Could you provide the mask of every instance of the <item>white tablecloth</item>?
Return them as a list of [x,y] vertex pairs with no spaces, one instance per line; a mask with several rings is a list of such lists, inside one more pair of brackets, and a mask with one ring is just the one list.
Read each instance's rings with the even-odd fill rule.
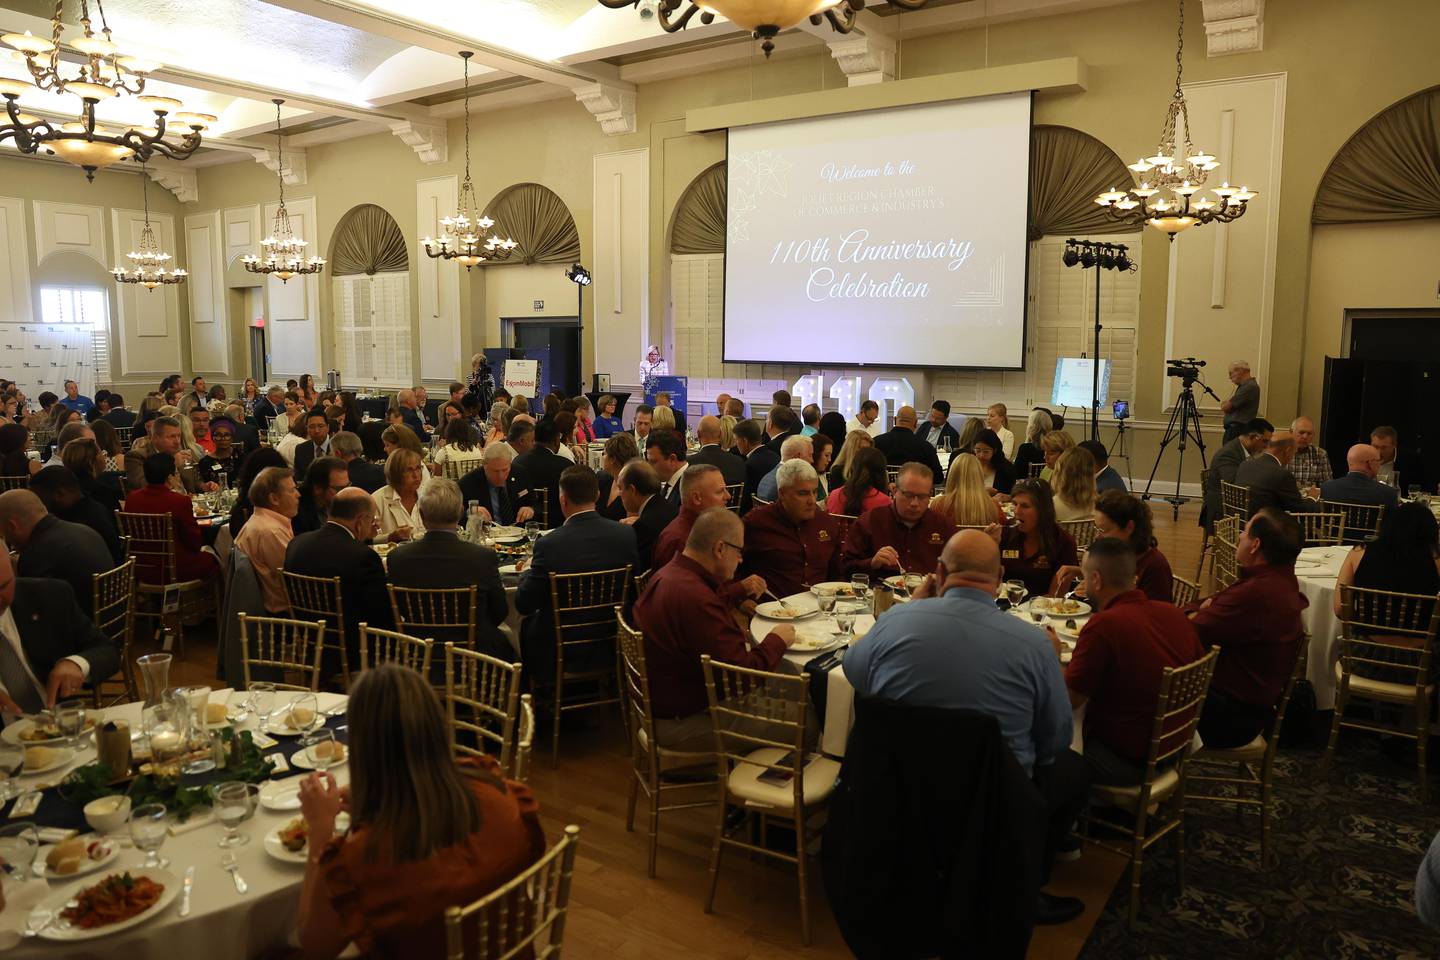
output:
[[[263,836],[298,815],[298,811],[281,813],[260,808],[239,830],[251,840],[236,850],[240,874],[248,884],[248,893],[237,895],[230,876],[220,866],[222,851],[216,844],[224,830],[217,821],[168,838],[160,853],[172,861],[167,870],[180,879],[189,865],[197,867],[189,917],[178,917],[179,897],[161,915],[111,937],[74,943],[30,939],[4,952],[4,957],[76,960],[175,960],[179,958],[213,960],[244,960],[286,944],[295,945],[294,929],[304,865],[279,861],[264,850]],[[63,884],[31,879],[27,885],[56,891],[90,885],[109,873],[138,867],[145,857],[141,851],[126,847],[107,869]],[[0,931],[23,929],[26,911],[7,908],[0,916]],[[104,711],[105,717],[123,719],[138,728],[140,705],[130,704]],[[319,694],[319,708],[328,710],[342,699],[338,694]],[[93,746],[81,752],[71,767],[94,761]],[[338,782],[348,782],[348,767],[342,766],[332,771]],[[58,780],[54,772],[25,780]],[[211,700],[223,703],[227,691],[216,691]],[[7,900],[12,898],[13,884],[6,883]],[[254,728],[253,717],[244,728]],[[305,774],[298,769],[288,776]]]
[[1352,547],[1346,546],[1308,548],[1302,551],[1296,567],[1296,573],[1301,591],[1308,600],[1308,605],[1301,618],[1311,637],[1306,676],[1315,690],[1317,709],[1328,710],[1334,707],[1335,686],[1333,665],[1338,658],[1340,626],[1334,611],[1334,600],[1338,573]]

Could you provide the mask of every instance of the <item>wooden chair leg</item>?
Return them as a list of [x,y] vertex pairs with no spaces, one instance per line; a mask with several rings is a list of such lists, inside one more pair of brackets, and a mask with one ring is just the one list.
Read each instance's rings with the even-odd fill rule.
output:
[[805,812],[802,808],[795,811],[794,822],[798,875],[802,938],[802,946],[809,946],[811,942],[811,933],[808,900],[807,845],[805,829]]
[[648,870],[648,877],[653,880],[656,875],[656,869],[660,812],[660,795],[658,790],[649,797]]
[[1342,675],[1341,683],[1336,692],[1331,729],[1325,750],[1325,758],[1327,762],[1332,761],[1338,741],[1342,721],[1348,698],[1348,677]]
[[634,819],[637,806],[639,789],[640,785],[638,774],[632,770],[631,782],[627,805],[627,811],[626,828],[627,832],[633,832],[634,828]]
[[1185,886],[1186,874],[1186,852],[1184,790],[1177,795],[1175,802],[1176,806],[1174,814],[1177,819],[1177,826],[1175,832],[1177,846],[1176,857],[1177,896],[1183,894]]
[[1272,786],[1268,778],[1262,782],[1260,815],[1261,823],[1261,871],[1267,871],[1271,865],[1270,849],[1271,807],[1273,796]]
[[1131,887],[1127,918],[1127,928],[1133,930],[1138,919],[1139,901],[1141,889],[1141,877],[1144,855],[1143,838],[1137,835],[1132,847],[1130,871]]
[[709,866],[709,886],[704,906],[704,912],[708,914],[713,912],[713,904],[717,891],[722,849],[722,838],[725,828],[727,809],[724,779],[720,781],[715,829]]
[[1419,796],[1422,804],[1429,804],[1429,787],[1427,766],[1429,713],[1428,701],[1417,700],[1415,708],[1416,723],[1417,773],[1419,781]]
[[[555,684],[552,690],[553,703],[552,750],[552,768],[558,767],[558,749],[560,737],[560,729],[562,710],[562,692],[563,686],[562,675],[558,671],[555,680]],[[557,671],[563,668],[563,664],[557,664]]]

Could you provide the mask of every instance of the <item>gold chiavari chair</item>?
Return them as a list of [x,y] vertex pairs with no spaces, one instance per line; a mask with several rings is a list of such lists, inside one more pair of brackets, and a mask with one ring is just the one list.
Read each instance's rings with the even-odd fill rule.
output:
[[639,792],[644,791],[649,811],[648,836],[648,877],[655,878],[660,814],[666,811],[711,806],[715,801],[712,793],[699,800],[665,803],[666,795],[677,791],[714,790],[717,780],[709,773],[714,770],[715,756],[714,751],[681,751],[660,747],[656,737],[642,634],[625,623],[622,608],[615,607],[622,668],[622,678],[628,724],[632,772],[627,809],[627,831],[633,831]]
[[739,512],[741,499],[743,491],[744,483],[727,485],[726,489],[729,495],[729,500],[726,508],[733,512]]
[[477,629],[476,614],[476,587],[472,584],[462,588],[411,588],[388,585],[392,609],[397,629],[413,634],[436,638],[438,643],[450,640],[465,649],[475,650]]
[[429,675],[431,665],[434,641],[430,639],[423,639],[400,632],[372,627],[363,622],[358,626],[359,644],[359,670],[364,671],[383,664],[393,664],[409,668],[425,676]]
[[[1270,867],[1270,836],[1273,804],[1274,762],[1277,753],[1285,714],[1296,684],[1305,677],[1308,661],[1309,634],[1305,633],[1302,637],[1290,675],[1284,687],[1269,731],[1256,736],[1250,744],[1228,749],[1204,747],[1191,756],[1191,762],[1201,765],[1201,772],[1211,765],[1236,765],[1236,775],[1232,777],[1206,775],[1200,772],[1191,773],[1187,778],[1187,799],[1235,804],[1237,818],[1246,806],[1259,807],[1261,834],[1260,864],[1262,871]],[[1196,792],[1189,788],[1198,782],[1230,785],[1231,795]]]
[[648,569],[634,576],[635,591],[635,595],[637,599],[642,595],[653,573],[653,569]]
[[1067,533],[1074,539],[1077,550],[1083,553],[1095,539],[1096,529],[1093,519],[1084,519],[1058,522],[1061,530]]
[[[1432,702],[1435,691],[1430,666],[1440,622],[1440,597],[1361,588],[1342,583],[1339,587],[1341,604],[1341,634],[1339,659],[1334,668],[1337,687],[1332,728],[1326,749],[1327,761],[1333,757],[1342,726],[1405,737],[1416,741],[1420,798],[1423,804],[1430,798],[1426,760]],[[1349,719],[1344,715],[1354,697],[1411,708],[1413,727],[1388,726],[1375,721]]]
[[1222,517],[1239,517],[1243,524],[1249,517],[1251,513],[1249,488],[1222,480],[1220,484],[1222,508]]
[[1238,578],[1238,568],[1236,553],[1242,522],[1240,516],[1225,516],[1217,522],[1211,538],[1212,546],[1212,572],[1217,589],[1223,589],[1234,583]]
[[115,431],[122,450],[127,451],[131,448],[133,427],[115,427]]
[[29,435],[29,449],[43,451],[55,438],[55,434],[51,431],[47,429],[37,429],[31,431]]
[[481,461],[476,458],[448,458],[441,464],[443,477],[458,481],[472,471],[480,466]]
[[[326,628],[324,620],[304,621],[286,618],[258,617],[240,613],[239,630],[243,676],[246,689],[250,687],[253,669],[264,671],[257,679],[274,679],[276,688],[281,690],[319,692],[323,635]],[[303,682],[296,683],[286,679],[292,676]]]
[[1359,544],[1378,534],[1385,511],[1385,505],[1372,505],[1320,500],[1320,508],[1327,512],[1339,512],[1343,518],[1340,541],[1347,544]]
[[1045,466],[1044,461],[1038,461],[1028,464],[1027,471],[1027,479],[1039,479]]
[[1172,601],[1175,606],[1182,607],[1195,602],[1199,599],[1199,584],[1172,574]]
[[531,487],[530,492],[534,506],[534,520],[539,523],[541,529],[550,529],[548,489],[541,487]]
[[[555,678],[549,690],[552,719],[552,766],[557,764],[562,714],[572,711],[620,704],[619,678],[614,676],[617,662],[613,647],[615,640],[613,609],[624,604],[631,579],[629,564],[619,568],[571,574],[550,573],[550,581],[555,641]],[[568,659],[573,664],[593,660],[594,666],[565,666]],[[572,699],[567,690],[578,685],[583,691]],[[609,647],[603,655],[585,653],[598,647]]]
[[278,571],[281,575],[292,613],[298,616],[311,617],[325,621],[325,633],[322,645],[324,650],[333,652],[332,662],[324,667],[329,677],[335,677],[334,666],[337,659],[339,669],[338,678],[343,689],[348,691],[351,677],[349,647],[346,640],[343,597],[339,577],[315,577],[293,573],[282,568]]
[[565,835],[541,859],[503,886],[469,905],[448,907],[445,912],[446,960],[510,960],[523,956],[544,960],[560,957],[580,827],[571,824],[564,829]]
[[1343,513],[1319,512],[1291,513],[1300,526],[1304,545],[1308,547],[1337,545],[1341,542],[1344,518]]
[[1086,838],[1129,858],[1131,887],[1127,922],[1132,929],[1138,917],[1144,852],[1173,831],[1176,835],[1177,886],[1184,891],[1185,846],[1184,827],[1187,759],[1220,649],[1217,645],[1198,661],[1179,668],[1164,668],[1142,783],[1127,787],[1096,785],[1091,788],[1092,805],[1120,808],[1134,817],[1134,827],[1102,818],[1089,817],[1088,827],[1109,830],[1126,838],[1124,843]]
[[[97,678],[92,689],[93,705],[97,708],[139,700],[132,654],[136,579],[134,559],[130,559],[108,572],[92,574],[92,619],[95,624],[120,653],[121,666],[118,674],[109,678]],[[108,690],[107,685],[118,681],[120,686],[119,690]]]
[[[448,641],[444,644],[445,680],[444,700],[450,732],[452,752],[457,756],[478,756],[488,753],[482,748],[487,744],[492,745],[502,770],[509,771],[520,695],[521,663],[509,663],[472,650],[460,648]],[[462,731],[473,738],[475,746],[460,736]]]
[[2,493],[17,489],[24,489],[28,487],[29,479],[29,475],[12,475],[10,476],[0,476],[0,493]]
[[535,716],[532,694],[521,694],[519,725],[512,779],[527,783],[534,738]]
[[837,529],[836,534],[836,541],[842,545],[845,543],[850,527],[858,518],[857,516],[838,513],[832,513],[828,515],[834,520]]
[[[1202,538],[1199,558],[1197,562],[1196,571],[1194,579],[1198,583],[1203,582],[1203,571],[1206,560],[1210,555],[1210,545],[1211,532],[1216,518],[1205,515],[1205,522],[1201,527]],[[1200,486],[1202,494],[1202,503],[1205,494],[1208,489],[1208,479],[1211,472],[1209,468],[1202,468],[1200,472]],[[1213,556],[1212,561],[1212,571],[1213,569]]]
[[[716,746],[718,781],[718,808],[709,869],[710,879],[704,910],[711,913],[718,885],[721,854],[726,847],[734,847],[797,865],[798,872],[802,943],[810,944],[810,928],[807,875],[808,815],[830,798],[841,765],[827,757],[816,755],[807,763],[805,750],[809,681],[799,676],[764,672],[717,662],[706,656],[701,657]],[[764,843],[770,819],[779,819],[794,830],[794,853],[780,852]],[[760,819],[762,842],[758,845],[742,839],[754,816]],[[727,830],[727,814],[732,804],[745,813],[744,822]],[[790,777],[786,786],[772,784],[759,778],[769,772]]]
[[757,495],[752,497],[752,506],[767,506],[774,502],[772,501],[763,499]]
[[[219,613],[223,608],[221,578],[218,574],[208,580],[177,580],[176,542],[172,517],[168,514],[131,513],[119,509],[116,513],[118,530],[125,544],[127,558],[136,561],[137,594],[148,602],[143,610],[137,606],[135,616],[155,620],[157,633],[169,625],[174,632],[177,656],[184,651],[184,624],[186,619],[207,612]],[[167,597],[178,598],[178,610],[168,613],[165,608]]]

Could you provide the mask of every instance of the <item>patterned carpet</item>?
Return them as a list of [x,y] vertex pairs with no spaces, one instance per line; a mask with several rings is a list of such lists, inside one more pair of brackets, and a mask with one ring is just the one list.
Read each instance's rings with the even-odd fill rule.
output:
[[1378,738],[1346,732],[1332,768],[1326,769],[1320,750],[1283,748],[1277,761],[1276,821],[1271,840],[1280,862],[1268,872],[1258,871],[1259,835],[1257,815],[1248,811],[1238,825],[1232,807],[1215,804],[1187,805],[1187,889],[1176,899],[1173,844],[1168,838],[1153,848],[1145,867],[1140,915],[1134,932],[1124,924],[1129,894],[1128,872],[1117,888],[1080,956],[1085,960],[1124,958],[1302,958],[1306,960],[1415,960],[1440,956],[1440,936],[1421,925],[1413,910],[1414,879],[1420,860],[1440,825],[1435,786],[1428,807],[1419,804],[1413,751],[1382,751]]

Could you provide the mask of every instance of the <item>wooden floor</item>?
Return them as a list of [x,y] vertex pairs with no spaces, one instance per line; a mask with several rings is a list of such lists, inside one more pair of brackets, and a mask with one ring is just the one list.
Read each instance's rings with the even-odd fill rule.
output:
[[[657,879],[647,879],[643,799],[636,833],[624,829],[629,773],[618,718],[608,715],[598,726],[586,727],[583,720],[566,721],[558,769],[550,766],[548,752],[536,753],[530,782],[539,799],[548,836],[553,840],[571,822],[582,828],[564,953],[571,960],[674,960],[679,957],[724,960],[850,957],[827,906],[816,860],[812,862],[810,890],[812,945],[801,946],[796,875],[790,866],[726,853],[713,914],[706,915],[702,907],[708,883],[708,857],[715,816],[710,808],[662,814]],[[1120,857],[1088,846],[1079,861],[1057,864],[1050,892],[1080,897],[1086,904],[1085,914],[1067,925],[1037,928],[1028,955],[1033,960],[1068,960],[1077,956],[1126,865]],[[1186,504],[1175,522],[1169,504],[1155,501],[1155,526],[1160,546],[1178,575],[1193,578],[1201,546],[1197,504]],[[194,636],[172,682],[208,683],[214,678],[214,641]]]

